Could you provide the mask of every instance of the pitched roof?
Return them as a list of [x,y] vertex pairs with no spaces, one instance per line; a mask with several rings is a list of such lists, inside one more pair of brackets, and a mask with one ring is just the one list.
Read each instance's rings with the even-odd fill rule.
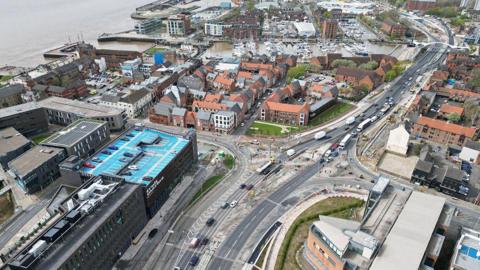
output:
[[209,111],[199,110],[197,114],[197,118],[200,120],[209,121],[211,118],[211,114],[213,114]]
[[223,95],[219,94],[213,94],[210,93],[206,94],[206,95],[204,99],[205,102],[218,102],[222,100],[223,99]]
[[155,104],[153,108],[155,113],[155,114],[160,115],[166,116],[170,116],[173,108],[174,108],[174,105],[160,102],[156,104]]
[[187,111],[185,108],[175,107],[174,107],[172,111],[172,115],[177,116],[183,116],[181,117],[185,116],[185,115]]
[[423,126],[427,126],[430,128],[432,128],[459,135],[463,135],[470,138],[474,137],[475,133],[476,133],[477,129],[472,127],[464,127],[460,125],[449,123],[445,121],[434,119],[428,117],[420,116],[417,121],[416,124]]
[[440,112],[448,114],[453,113],[455,113],[461,115],[464,113],[464,108],[452,105],[445,103],[446,104],[442,104],[440,108]]
[[294,113],[298,113],[306,110],[307,112],[308,110],[308,105],[309,104],[305,103],[301,105],[290,104],[275,102],[270,101],[266,101],[265,104],[270,110],[276,111],[289,112]]
[[356,68],[343,67],[339,67],[338,69],[337,67],[336,75],[340,75],[344,76],[353,77],[357,79],[358,80],[362,79],[367,76],[371,79],[373,80],[374,75],[375,77],[375,72],[371,71],[367,71],[362,69]]
[[197,107],[202,109],[213,110],[227,110],[228,108],[228,106],[224,104],[213,102],[209,102],[197,100],[194,100],[193,104],[192,102],[192,107]]
[[237,75],[237,78],[239,78],[252,79],[253,77],[253,73],[246,71],[239,71]]
[[13,84],[15,85],[10,85],[3,87],[0,88],[0,97],[8,97],[14,95],[16,95],[22,93],[25,88],[22,84]]
[[234,80],[231,79],[223,75],[220,75],[216,77],[214,81],[215,83],[219,83],[225,86],[230,87],[234,84]]

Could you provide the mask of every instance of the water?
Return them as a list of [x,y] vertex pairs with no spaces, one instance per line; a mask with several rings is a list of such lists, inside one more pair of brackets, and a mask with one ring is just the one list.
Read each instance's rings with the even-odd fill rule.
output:
[[133,28],[134,22],[129,16],[138,7],[154,0],[0,0],[0,65],[33,66],[45,62],[42,55],[45,51],[62,45],[69,41],[77,41],[81,35],[83,40],[94,43],[99,34],[122,31]]

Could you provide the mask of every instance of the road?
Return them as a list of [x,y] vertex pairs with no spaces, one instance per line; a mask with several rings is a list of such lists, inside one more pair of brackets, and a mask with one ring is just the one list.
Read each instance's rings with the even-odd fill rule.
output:
[[[318,171],[319,165],[308,166],[284,185],[255,207],[250,213],[236,228],[227,238],[220,247],[208,268],[217,270],[226,269],[233,269],[240,268],[239,265],[233,265],[243,249],[250,236],[256,231],[266,215],[274,210],[281,201],[291,192],[300,186]],[[370,117],[375,114],[385,102],[388,96],[392,97],[396,103],[398,102],[405,90],[409,88],[417,76],[422,74],[426,71],[435,68],[438,64],[442,62],[446,54],[446,49],[444,45],[438,44],[433,44],[417,60],[396,82],[387,92],[382,94],[375,102],[376,105],[369,107],[364,113],[366,117]],[[350,131],[346,128],[338,128],[329,132],[328,135],[337,140]],[[317,147],[321,142],[311,140],[307,140],[302,147]]]

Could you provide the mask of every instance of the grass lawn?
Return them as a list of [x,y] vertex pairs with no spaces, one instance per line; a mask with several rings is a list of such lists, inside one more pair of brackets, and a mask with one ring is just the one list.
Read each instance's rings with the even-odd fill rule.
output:
[[326,110],[317,115],[311,120],[309,122],[309,126],[317,126],[328,122],[338,118],[344,115],[355,108],[355,106],[348,103],[340,102],[335,104]]
[[289,229],[281,247],[274,270],[295,269],[302,269],[298,265],[295,258],[296,253],[302,246],[307,237],[310,225],[316,220],[318,220],[318,215],[326,215],[341,218],[352,219],[356,210],[363,205],[363,201],[355,198],[347,198],[340,197],[336,198],[329,198],[321,201],[307,209],[297,218]]
[[10,192],[8,192],[1,196],[0,197],[0,224],[2,224],[12,216],[14,212],[14,204],[10,196]]
[[[247,132],[247,135],[253,136],[254,135],[280,136],[284,136],[288,134],[288,132],[293,132],[299,129],[298,127],[295,127],[278,124],[271,124],[267,122],[255,121],[251,126]],[[283,126],[284,128],[281,127]]]
[[161,52],[165,51],[165,48],[158,48],[154,47],[149,49],[145,52],[145,53],[149,55],[154,55],[156,51],[157,52]]
[[204,196],[208,191],[216,185],[223,179],[224,175],[215,175],[206,180],[202,185],[201,189],[195,193],[195,194],[191,202],[192,203]]
[[32,141],[37,145],[47,138],[52,134],[49,133],[47,134],[43,134],[37,135],[33,137],[32,136]]
[[0,75],[0,83],[6,82],[7,81],[11,79],[12,77],[13,79],[13,76],[7,75]]
[[232,155],[228,154],[227,154],[224,159],[223,162],[224,165],[230,170],[234,167],[235,161],[234,157]]

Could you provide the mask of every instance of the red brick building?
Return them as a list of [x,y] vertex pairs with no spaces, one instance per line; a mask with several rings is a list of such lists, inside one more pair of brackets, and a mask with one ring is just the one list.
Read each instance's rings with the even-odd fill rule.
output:
[[378,75],[373,71],[369,71],[357,68],[339,67],[337,70],[335,78],[338,82],[339,81],[347,82],[356,88],[366,87],[369,91],[375,88],[378,84]]
[[327,19],[329,20],[324,20],[322,24],[322,37],[326,39],[332,39],[330,40],[336,39],[337,36],[338,24],[337,20],[333,19]]
[[465,127],[460,125],[454,124],[441,120],[434,119],[427,117],[422,116],[414,123],[412,131],[412,135],[416,136],[439,143],[444,144],[448,144],[461,146],[465,143],[467,139],[475,140],[477,137],[477,129],[472,127]]
[[397,22],[395,22],[389,19],[387,19],[383,22],[382,29],[387,35],[388,35],[395,38],[401,38],[405,36],[406,28],[405,26]]
[[436,5],[436,0],[409,0],[407,3],[407,10],[411,11],[412,10],[421,10],[425,11],[435,7]]

